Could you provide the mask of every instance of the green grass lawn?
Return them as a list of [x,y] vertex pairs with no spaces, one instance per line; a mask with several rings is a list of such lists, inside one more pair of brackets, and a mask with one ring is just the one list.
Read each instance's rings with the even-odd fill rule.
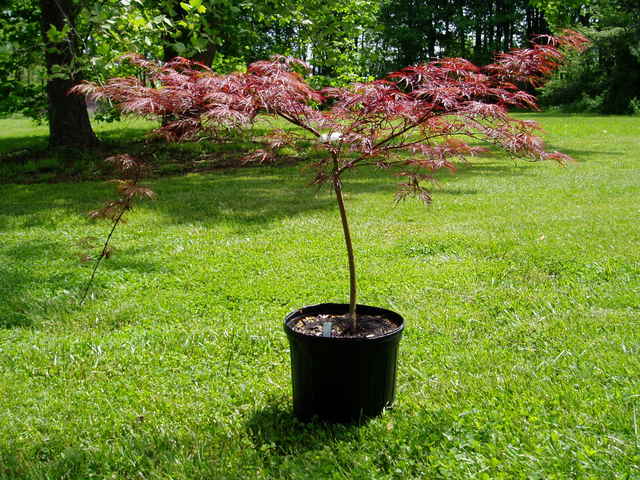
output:
[[92,150],[76,150],[60,149],[52,150],[47,147],[48,135],[48,125],[36,125],[32,120],[22,117],[0,119],[0,183],[14,182],[19,183],[45,182],[65,180],[72,181],[98,177],[102,172],[102,161],[106,156],[132,150],[137,153],[145,148],[144,134],[156,126],[157,122],[134,118],[126,118],[122,121],[113,123],[95,122],[93,127],[97,135],[103,143],[100,148]]
[[543,123],[549,145],[579,160],[563,169],[554,164],[531,164],[494,156],[482,157],[453,175],[443,173],[431,207],[410,200],[393,207],[394,180],[371,169],[344,181],[358,264],[361,303],[390,308],[405,316],[407,327],[401,346],[396,408],[361,426],[302,425],[292,418],[288,350],[281,322],[286,313],[306,304],[347,300],[346,259],[337,211],[329,192],[307,189],[308,173],[299,166],[250,168],[152,179],[150,183],[160,197],[138,207],[114,237],[115,254],[101,266],[90,298],[82,308],[76,302],[92,266],[79,261],[87,236],[95,254],[110,225],[90,222],[83,215],[109,197],[112,186],[99,182],[0,186],[0,479],[434,479],[565,479],[569,478],[640,479],[640,117],[521,115]]
[[[153,175],[160,176],[209,171],[230,166],[239,166],[242,156],[256,148],[254,143],[248,136],[229,138],[222,142],[209,138],[203,138],[196,142],[189,142],[168,144],[156,136],[148,135],[155,128],[159,126],[159,122],[128,116],[114,123],[93,122],[93,127],[100,141],[100,145],[89,149],[61,148],[52,149],[47,146],[49,128],[45,125],[37,125],[27,118],[19,117],[0,119],[0,183],[43,183],[74,182],[111,178],[112,172],[103,160],[107,157],[123,153],[133,154],[153,167]],[[252,133],[255,138],[265,134],[265,122],[259,122]],[[281,121],[278,126],[286,130],[292,128]],[[284,152],[292,155],[296,152]]]
[[[48,128],[46,124],[36,124],[30,119],[23,117],[13,117],[11,118],[0,119],[0,154],[6,154],[16,150],[43,150],[47,148]],[[126,118],[121,121],[112,123],[98,122],[93,125],[95,132],[103,141],[112,142],[123,140],[129,140],[134,136],[140,136],[155,126],[157,122],[133,118]]]

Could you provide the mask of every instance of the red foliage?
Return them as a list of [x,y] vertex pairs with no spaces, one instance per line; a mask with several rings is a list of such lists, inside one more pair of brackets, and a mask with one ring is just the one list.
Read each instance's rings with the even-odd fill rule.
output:
[[108,98],[126,112],[158,116],[169,119],[157,132],[171,141],[192,139],[204,133],[219,135],[228,129],[249,125],[260,113],[280,117],[306,131],[302,133],[286,133],[275,128],[265,137],[263,148],[247,156],[246,160],[266,161],[275,158],[278,149],[315,135],[317,148],[328,153],[314,165],[317,169],[316,183],[339,175],[346,169],[362,165],[399,168],[402,176],[411,180],[401,186],[402,192],[414,184],[416,193],[427,199],[418,185],[433,171],[443,167],[453,168],[452,160],[475,155],[484,149],[467,144],[462,138],[491,144],[517,156],[538,160],[550,159],[562,162],[570,159],[564,154],[544,151],[542,140],[535,135],[538,127],[534,122],[517,120],[507,114],[508,107],[536,109],[535,97],[517,86],[525,84],[540,86],[565,58],[565,49],[583,50],[589,42],[583,35],[567,30],[561,37],[539,36],[531,47],[499,54],[494,63],[481,68],[462,58],[446,58],[402,69],[374,82],[354,84],[347,88],[329,88],[316,92],[305,81],[303,74],[309,66],[297,59],[281,56],[251,64],[246,72],[219,76],[202,64],[181,58],[160,65],[132,54],[125,58],[146,72],[147,83],[135,78],[113,78],[101,87],[87,82],[72,90],[98,99]]
[[70,93],[85,95],[94,100],[106,99],[112,102],[124,113],[133,113],[143,116],[162,117],[165,121],[162,127],[155,132],[170,141],[192,140],[206,132],[215,136],[230,128],[236,128],[251,120],[250,112],[254,111],[252,99],[238,94],[244,90],[244,76],[239,74],[217,75],[203,64],[178,57],[162,66],[135,54],[128,54],[122,58],[142,69],[145,74],[146,83],[135,77],[110,79],[105,85],[85,82],[74,87]]
[[[518,84],[541,85],[565,57],[564,47],[580,50],[586,47],[587,39],[576,32],[567,31],[562,37],[540,37],[531,48],[514,50],[498,55],[495,63],[481,68],[462,58],[446,58],[403,69],[375,82],[353,84],[347,88],[329,88],[314,93],[291,68],[292,61],[280,58],[254,64],[248,69],[246,94],[254,96],[257,110],[281,117],[317,136],[316,146],[328,154],[314,164],[317,169],[316,183],[338,178],[344,170],[363,165],[398,168],[401,176],[407,180],[400,184],[400,198],[411,191],[428,201],[428,194],[420,185],[432,172],[441,168],[454,169],[452,161],[484,152],[485,148],[468,145],[463,138],[491,144],[514,155],[536,161],[549,159],[564,162],[571,159],[565,154],[545,151],[542,140],[535,135],[539,127],[535,122],[514,119],[507,114],[508,107],[537,109],[535,97],[519,88]],[[305,139],[305,135],[288,134],[284,142],[281,134],[274,132],[263,149],[251,155],[262,160],[273,157],[278,148]],[[314,102],[322,102],[329,107],[323,110],[315,108]]]
[[509,52],[498,54],[495,63],[488,65],[483,69],[497,78],[518,83],[527,83],[536,87],[541,86],[545,79],[564,61],[566,50],[582,51],[586,49],[590,42],[584,35],[572,30],[565,30],[561,36],[540,35],[535,38],[536,42],[530,49],[515,49]]
[[112,200],[105,203],[102,208],[92,211],[88,215],[90,219],[100,219],[104,218],[112,220],[114,222],[124,222],[122,216],[126,211],[131,210],[136,199],[153,199],[157,196],[154,191],[147,187],[139,184],[139,182],[150,170],[147,164],[127,154],[122,154],[106,158],[105,161],[111,165],[117,173],[119,178],[109,181],[115,185],[118,196],[117,200]]
[[[304,81],[304,77],[298,70],[307,71],[310,67],[303,61],[289,57],[275,56],[268,61],[260,61],[252,63],[244,77],[244,88],[241,94],[253,100],[254,117],[259,113],[273,114],[281,117],[292,123],[309,131],[315,135],[320,136],[319,130],[315,127],[323,124],[323,114],[314,107],[324,101],[323,94],[313,89]],[[278,130],[271,135],[275,138],[282,138]]]

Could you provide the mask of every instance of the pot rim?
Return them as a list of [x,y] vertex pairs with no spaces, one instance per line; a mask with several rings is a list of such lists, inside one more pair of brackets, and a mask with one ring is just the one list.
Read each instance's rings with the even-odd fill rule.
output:
[[295,310],[285,316],[283,328],[289,337],[311,342],[326,343],[358,344],[384,342],[393,340],[401,335],[404,329],[404,318],[396,312],[384,308],[360,304],[356,304],[356,312],[360,309],[366,313],[370,312],[376,314],[388,315],[388,319],[398,324],[398,327],[389,332],[379,336],[371,338],[363,337],[327,337],[312,335],[308,335],[294,330],[290,327],[289,323],[296,318],[302,315],[317,313],[327,310],[333,313],[337,310],[343,310],[348,313],[349,304],[341,303],[317,303],[319,304],[308,305]]

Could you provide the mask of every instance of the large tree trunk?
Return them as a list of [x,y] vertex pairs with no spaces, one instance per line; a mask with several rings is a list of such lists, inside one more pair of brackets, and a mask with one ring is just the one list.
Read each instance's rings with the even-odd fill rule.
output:
[[[79,147],[93,145],[98,142],[90,123],[84,98],[77,95],[68,95],[69,89],[78,83],[80,79],[74,64],[74,57],[80,56],[79,41],[75,27],[75,22],[79,9],[74,5],[72,0],[40,0],[41,14],[41,26],[42,36],[45,48],[45,60],[48,74],[47,87],[49,131],[49,146],[64,146]],[[62,42],[53,42],[49,37],[48,33],[54,26],[56,31],[60,32],[64,30],[66,24],[69,30]]]

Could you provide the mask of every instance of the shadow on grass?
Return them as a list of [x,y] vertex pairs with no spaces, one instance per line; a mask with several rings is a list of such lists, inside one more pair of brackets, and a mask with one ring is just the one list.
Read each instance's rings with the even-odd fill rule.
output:
[[488,176],[511,177],[526,175],[528,174],[528,166],[524,161],[507,159],[500,161],[496,161],[491,157],[483,157],[484,162],[478,163],[471,160],[469,162],[458,164],[457,169],[454,174],[447,171],[440,171],[435,174],[436,178],[440,180],[455,180],[460,177],[465,176]]
[[20,300],[21,287],[25,287],[36,280],[28,275],[16,275],[15,273],[0,266],[0,279],[11,277],[12,284],[8,285],[4,285],[0,282],[0,294],[3,298],[3,304],[0,308],[0,329],[25,328],[31,327],[33,322],[28,313],[28,305]]
[[299,454],[306,451],[323,448],[335,442],[352,440],[357,441],[359,437],[359,424],[329,424],[316,421],[305,423],[300,422],[294,415],[288,400],[283,398],[274,400],[264,408],[255,412],[246,423],[246,428],[257,452],[263,452],[266,460],[274,455],[286,456]]
[[18,137],[14,136],[0,138],[0,157],[17,157],[21,155],[32,154],[46,150],[48,141],[48,134],[38,134],[36,135],[26,135]]
[[[70,233],[61,233],[61,223],[68,223],[69,218],[80,218],[112,197],[112,186],[104,183],[80,183],[74,184],[20,185],[3,186],[0,195],[0,229],[10,235],[20,232],[28,232],[28,240],[0,245],[0,256],[12,260],[0,270],[0,289],[5,305],[0,310],[0,325],[7,327],[27,326],[31,317],[29,302],[37,302],[36,307],[45,314],[51,309],[78,308],[69,298],[81,290],[89,275],[90,264],[81,267],[79,261],[58,263],[64,271],[65,278],[61,278],[58,271],[46,266],[48,259],[79,257],[74,240],[80,240],[82,226],[71,228]],[[309,172],[300,172],[300,167],[258,167],[243,170],[231,169],[205,175],[191,175],[147,181],[159,195],[158,201],[142,204],[137,208],[157,210],[162,223],[169,225],[191,225],[215,228],[222,226],[237,234],[251,234],[281,220],[315,212],[332,211],[338,212],[332,192],[325,188],[320,195],[316,187],[309,187]],[[387,194],[391,209],[397,180],[386,172],[374,169],[364,169],[344,179],[347,202],[361,194],[381,192]],[[464,166],[457,175],[439,174],[448,180],[435,190],[438,195],[475,195],[477,191],[456,188],[455,181],[462,176],[477,175],[524,175],[527,167],[510,164],[484,163],[476,166]],[[101,280],[110,277],[99,272],[115,273],[128,270],[145,273],[160,271],[163,267],[152,260],[140,259],[144,251],[124,250],[100,266],[96,283],[91,289],[101,290]],[[100,231],[108,232],[108,223],[102,223]],[[68,291],[65,297],[55,294],[63,289]],[[100,244],[104,239],[100,233],[95,243]],[[145,224],[139,223],[135,228],[145,230]],[[118,229],[132,229],[128,224]],[[45,303],[53,300],[61,305]]]
[[[159,195],[156,202],[141,204],[139,208],[151,208],[166,216],[168,223],[214,225],[220,222],[237,225],[238,229],[259,227],[279,219],[286,218],[310,211],[336,208],[332,192],[328,187],[309,186],[311,176],[299,166],[294,166],[220,170],[214,173],[161,178],[144,181]],[[74,184],[12,185],[0,187],[0,226],[4,231],[35,228],[55,229],[62,212],[51,213],[62,208],[66,216],[84,215],[113,197],[113,187],[106,183],[87,182]],[[452,195],[474,195],[477,190],[456,188],[456,183],[461,177],[486,176],[520,176],[528,174],[527,166],[506,162],[462,165],[457,173],[437,172],[435,177],[439,184],[433,187],[435,193]],[[388,192],[391,204],[397,183],[403,181],[385,171],[368,168],[344,176],[344,195],[353,196],[369,193]]]
[[48,134],[37,131],[20,135],[0,137],[0,183],[21,183],[25,184],[65,182],[101,178],[108,174],[108,168],[103,161],[106,157],[119,153],[130,152],[135,154],[148,148],[146,135],[149,131],[149,127],[125,126],[115,130],[111,125],[96,131],[100,142],[97,146],[80,148],[68,147],[49,147],[48,142]]
[[590,160],[589,156],[590,157],[595,155],[600,156],[608,156],[610,157],[622,155],[625,153],[616,151],[586,150],[572,149],[560,146],[561,147],[554,146],[553,144],[549,144],[545,147],[547,151],[559,151],[571,157],[579,163],[583,163],[588,160]]
[[[149,185],[158,195],[158,201],[140,204],[138,208],[150,208],[165,216],[165,223],[212,226],[222,223],[234,226],[239,231],[257,229],[272,222],[304,213],[337,208],[330,188],[309,186],[310,178],[307,171],[300,173],[301,166],[293,167],[264,167],[220,170],[215,173],[189,175],[151,180],[142,183]],[[101,183],[86,182],[74,184],[10,185],[0,187],[0,230],[5,231],[39,228],[54,230],[59,223],[61,215],[80,218],[114,197],[113,187],[105,182]],[[457,180],[463,177],[484,176],[519,176],[527,174],[527,166],[498,162],[462,165],[455,175],[440,171],[434,176],[439,183],[430,188],[439,195],[475,195],[478,190],[456,188]],[[345,175],[344,191],[347,198],[369,193],[388,193],[391,206],[398,182],[402,181],[387,172],[371,168]]]
[[333,207],[333,199],[325,195],[315,195],[316,190],[304,187],[307,179],[297,178],[292,169],[266,167],[262,170],[251,169],[246,171],[231,170],[212,175],[193,175],[154,182],[154,186],[160,198],[153,206],[166,216],[169,223],[182,224],[196,224],[210,226],[222,223],[232,226],[239,231],[251,231],[278,220],[317,210],[322,210]]
[[[37,260],[42,258],[44,252],[53,252],[60,253],[56,243],[47,241],[40,242],[23,242],[14,247],[0,247],[0,256],[9,260],[0,263],[0,297],[2,301],[0,308],[0,328],[12,328],[29,327],[33,323],[30,314],[31,305],[23,299],[25,294],[42,284],[42,277],[38,274],[40,269]],[[60,277],[56,275],[51,281],[59,281]]]
[[[225,461],[230,454],[224,450],[226,436],[220,431],[201,431],[198,438],[191,432],[185,432],[163,425],[147,424],[143,417],[137,417],[108,428],[90,445],[78,438],[65,437],[64,433],[52,432],[42,440],[36,439],[21,440],[8,448],[0,444],[0,479],[45,479],[85,480],[89,478],[115,478],[122,479],[145,478],[225,478]],[[85,426],[78,426],[84,438]],[[241,478],[235,475],[231,478]]]
[[[53,152],[69,153],[66,149],[53,150],[48,147],[49,136],[46,125],[37,125],[30,123],[22,126],[24,133],[17,132],[10,136],[0,136],[0,157],[19,158],[29,159],[33,156],[38,157]],[[145,139],[153,127],[153,124],[147,125],[128,125],[124,121],[115,128],[115,124],[93,123],[97,138],[105,145],[116,144],[123,144],[134,140],[141,141]],[[25,124],[26,119],[16,119],[16,123]],[[6,122],[11,122],[11,119],[0,119]]]
[[[153,206],[167,216],[172,223],[183,224],[195,223],[209,225],[221,222],[234,225],[241,231],[260,227],[276,220],[315,210],[337,209],[332,190],[327,186],[310,186],[311,175],[301,166],[291,167],[262,167],[221,171],[214,175],[191,175],[156,180],[153,184],[161,199]],[[473,189],[456,188],[455,184],[459,178],[478,175],[487,176],[519,176],[527,174],[527,166],[496,162],[463,165],[456,174],[437,172],[435,177],[439,184],[431,187],[434,193],[449,195],[473,195],[479,193]],[[346,173],[344,180],[344,193],[347,198],[370,193],[388,193],[391,206],[398,185],[402,180],[386,171],[372,168]]]
[[[36,319],[56,316],[62,313],[80,309],[79,298],[90,276],[93,262],[82,264],[80,260],[82,250],[72,242],[43,240],[24,241],[10,246],[0,245],[0,299],[0,329],[21,328],[33,328]],[[103,261],[89,293],[109,289],[110,276],[119,272],[132,270],[141,273],[159,272],[163,266],[139,258],[146,252],[142,247],[120,251],[107,261]],[[58,264],[59,268],[49,267],[49,262]]]

